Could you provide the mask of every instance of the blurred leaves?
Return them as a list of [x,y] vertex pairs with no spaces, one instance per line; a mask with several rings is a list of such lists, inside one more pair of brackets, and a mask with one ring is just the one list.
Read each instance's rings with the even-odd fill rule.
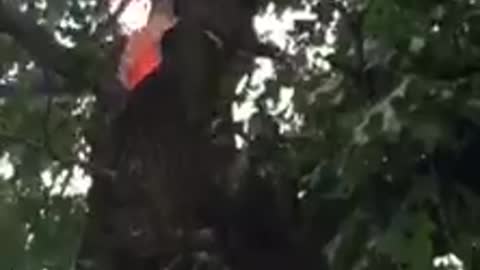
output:
[[[246,120],[243,137],[261,178],[286,194],[294,194],[297,199],[296,217],[309,247],[327,258],[330,269],[432,269],[434,256],[453,252],[463,260],[466,270],[477,267],[480,212],[478,156],[479,125],[480,21],[478,1],[432,1],[395,0],[315,1],[277,0],[275,12],[279,16],[288,11],[306,8],[318,17],[314,19],[298,19],[289,33],[288,61],[274,62],[274,76],[256,86],[247,85],[237,100],[246,101],[252,95],[255,112]],[[1,34],[0,39],[0,86],[15,83],[15,91],[6,98],[0,98],[0,154],[8,153],[14,169],[13,176],[0,180],[0,269],[70,269],[83,223],[83,197],[52,194],[41,175],[48,169],[54,177],[71,170],[74,164],[61,162],[77,157],[80,151],[79,142],[92,125],[91,108],[85,105],[86,95],[53,95],[51,111],[46,122],[48,98],[38,92],[34,82],[42,76],[42,67],[32,66],[30,56],[18,46],[11,37]],[[90,39],[102,12],[93,4],[70,1],[48,0],[46,9],[30,4],[29,9],[47,28],[72,41],[78,77],[62,86],[63,93],[84,93],[97,81],[107,63],[101,42]],[[288,106],[282,106],[282,88],[294,91]],[[63,19],[71,20],[69,25],[59,23]],[[276,196],[282,200],[292,199],[287,196]]]

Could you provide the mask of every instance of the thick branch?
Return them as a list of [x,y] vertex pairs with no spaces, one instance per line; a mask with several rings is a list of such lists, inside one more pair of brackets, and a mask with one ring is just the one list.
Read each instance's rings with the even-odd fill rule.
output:
[[[27,72],[31,73],[29,77],[30,92],[36,97],[53,95],[55,96],[59,95],[64,94],[64,80],[59,76],[55,76],[52,74],[48,81],[44,75],[45,69],[40,68],[36,68]],[[13,81],[6,84],[0,84],[0,98],[8,98],[17,95],[21,92],[22,87],[22,83],[17,81]]]
[[67,78],[71,74],[74,66],[75,66],[73,60],[70,55],[67,48],[63,47],[57,42],[52,34],[36,23],[34,19],[19,11],[16,7],[14,1],[4,0],[0,0],[0,31],[4,32],[12,36],[40,65],[48,67]]

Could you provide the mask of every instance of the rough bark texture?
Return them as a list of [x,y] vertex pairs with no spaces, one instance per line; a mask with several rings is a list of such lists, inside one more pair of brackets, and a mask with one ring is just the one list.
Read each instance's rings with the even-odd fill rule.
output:
[[[213,196],[214,182],[215,178],[213,166],[215,161],[214,148],[210,138],[210,125],[215,113],[209,92],[217,89],[218,75],[223,62],[222,52],[206,34],[198,26],[181,22],[168,33],[163,41],[163,57],[162,67],[151,74],[133,91],[124,110],[113,123],[112,137],[109,151],[115,154],[107,157],[109,165],[117,173],[113,179],[96,179],[90,195],[91,219],[94,227],[99,227],[107,239],[116,239],[106,248],[112,258],[110,269],[151,269],[144,264],[154,261],[154,269],[174,259],[176,254],[187,248],[190,233],[207,225],[214,210],[208,209],[215,205],[209,201],[219,196]],[[104,238],[95,235],[93,241]],[[191,49],[190,44],[196,44],[195,48]]]

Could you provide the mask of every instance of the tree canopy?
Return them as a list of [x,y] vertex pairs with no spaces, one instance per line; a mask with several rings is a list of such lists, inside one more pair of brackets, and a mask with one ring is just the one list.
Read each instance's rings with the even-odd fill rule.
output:
[[[299,236],[306,239],[318,260],[317,269],[434,269],[433,258],[452,253],[461,259],[464,269],[479,268],[479,217],[480,170],[476,167],[480,150],[480,64],[480,4],[475,0],[436,1],[388,0],[275,0],[257,15],[272,11],[278,16],[298,10],[306,10],[315,16],[297,20],[288,35],[285,56],[281,61],[272,60],[274,75],[258,83],[247,73],[238,88],[235,103],[240,104],[253,99],[254,113],[241,123],[239,131],[246,157],[252,165],[248,174],[274,189],[272,202],[283,207],[293,192],[297,198],[293,212]],[[89,181],[89,175],[103,169],[89,160],[91,150],[86,137],[105,132],[96,123],[102,113],[94,110],[98,87],[116,73],[118,51],[109,37],[114,34],[116,14],[109,14],[107,5],[102,1],[24,0],[0,0],[0,269],[73,269],[85,222],[86,205],[84,192],[74,190]],[[281,93],[294,92],[287,105]],[[259,200],[258,207],[270,207]]]

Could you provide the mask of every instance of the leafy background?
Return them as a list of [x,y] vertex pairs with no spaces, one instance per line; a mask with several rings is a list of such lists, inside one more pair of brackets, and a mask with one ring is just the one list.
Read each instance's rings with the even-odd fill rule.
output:
[[[284,46],[290,55],[287,62],[273,63],[273,76],[263,81],[245,79],[238,91],[238,104],[253,99],[254,113],[244,120],[244,143],[258,159],[258,170],[266,173],[271,182],[294,184],[299,198],[298,212],[305,233],[327,256],[329,269],[432,269],[434,258],[451,253],[461,259],[464,269],[478,269],[479,213],[478,155],[479,149],[480,83],[480,4],[473,0],[438,1],[384,0],[315,1],[276,0],[271,10],[278,16],[305,9],[315,16],[296,20]],[[5,1],[18,6],[39,24],[56,34],[65,46],[73,47],[75,79],[59,85],[57,78],[36,61],[8,34],[0,34],[0,146],[3,168],[0,178],[0,269],[72,269],[84,222],[86,208],[84,194],[74,189],[88,184],[88,147],[85,143],[85,131],[95,131],[92,91],[101,67],[113,62],[95,32],[107,23],[104,4],[95,1],[33,0]],[[280,93],[292,93],[291,101],[285,105]]]

